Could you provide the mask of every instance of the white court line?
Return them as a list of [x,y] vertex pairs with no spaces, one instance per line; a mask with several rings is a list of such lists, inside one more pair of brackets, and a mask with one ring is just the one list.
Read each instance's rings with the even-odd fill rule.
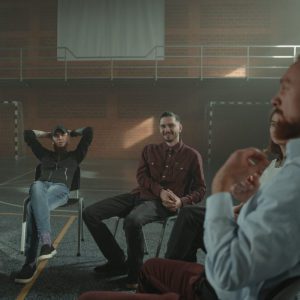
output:
[[22,177],[33,172],[34,172],[34,170],[30,170],[32,171],[29,171],[23,174],[12,178],[8,180],[1,183],[0,182],[0,186],[1,186],[13,181]]
[[[81,193],[82,191],[89,192],[95,191],[96,192],[121,192],[133,190],[132,186],[131,188],[125,189],[119,190],[121,189],[100,189],[84,188],[80,188]],[[8,189],[19,188],[21,187],[11,186],[1,186],[0,184],[0,189]],[[29,189],[30,183],[28,186],[28,191]]]
[[[93,189],[89,188],[91,189],[87,189],[85,188],[86,189],[80,188],[81,193],[82,192],[120,192],[125,193],[127,191],[133,190],[132,186],[131,188],[125,189],[119,190],[121,189]],[[4,189],[8,189],[17,188],[14,186],[1,186],[1,183],[0,185],[0,190]]]
[[[2,201],[0,201],[0,204],[2,204],[15,207],[22,208],[23,208],[23,205],[19,205],[6,202]],[[70,210],[56,209],[55,211],[57,212],[61,212],[74,213],[78,213],[78,211]]]
[[[22,216],[22,213],[6,212],[0,212],[0,216]],[[56,214],[51,214],[51,217],[61,217],[68,218],[73,215]],[[77,218],[77,215],[74,215],[75,218]]]
[[23,208],[23,205],[19,205],[6,202],[2,201],[0,201],[0,204],[2,204],[15,207],[22,208]]

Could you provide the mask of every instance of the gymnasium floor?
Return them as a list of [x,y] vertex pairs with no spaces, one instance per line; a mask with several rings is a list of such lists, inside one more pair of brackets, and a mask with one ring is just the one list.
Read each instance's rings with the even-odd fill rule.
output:
[[[93,268],[98,264],[105,261],[86,228],[84,228],[84,240],[81,247],[81,256],[77,258],[77,205],[53,212],[51,219],[52,227],[52,236],[57,246],[58,253],[55,257],[39,266],[40,272],[37,277],[32,283],[25,285],[15,284],[13,280],[13,274],[19,270],[24,261],[24,257],[20,252],[22,209],[23,200],[27,196],[28,188],[33,179],[36,159],[25,157],[16,161],[12,159],[0,160],[1,167],[0,180],[0,226],[1,230],[0,243],[0,299],[76,299],[82,292],[90,290],[122,290],[124,285],[124,277],[110,278],[99,278],[93,274]],[[137,161],[111,160],[100,161],[87,159],[81,165],[81,186],[80,193],[84,198],[85,206],[104,198],[128,191],[136,186],[135,177],[135,172],[137,165]],[[159,224],[150,224],[145,227],[145,233],[149,248],[149,255],[145,255],[145,259],[154,256],[157,243],[157,233],[160,229]],[[119,229],[117,236],[119,243],[125,248],[123,229]],[[166,242],[171,226],[168,226],[160,256],[164,255]],[[108,223],[113,229],[116,219],[109,219]]]

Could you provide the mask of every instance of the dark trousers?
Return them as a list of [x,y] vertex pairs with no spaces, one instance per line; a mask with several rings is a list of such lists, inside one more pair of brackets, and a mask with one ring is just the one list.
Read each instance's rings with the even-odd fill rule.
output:
[[197,249],[201,248],[202,250],[206,252],[203,239],[204,231],[204,227],[205,209],[206,208],[192,205],[189,205],[181,208],[171,232],[166,251],[165,258],[169,259],[184,260],[182,261],[197,262]]
[[133,282],[137,282],[138,273],[140,268],[143,263],[144,251],[144,243],[142,231],[142,226],[146,224],[154,221],[163,219],[174,214],[161,205],[161,200],[142,200],[136,195],[128,193],[102,200],[86,208],[83,213],[83,218],[85,223],[102,253],[110,262],[115,263],[123,262],[125,258],[124,252],[119,245],[103,220],[116,216],[120,217],[124,217],[124,229],[127,243],[128,277],[129,281]]
[[139,284],[138,291],[142,293],[152,293],[157,294],[174,293],[180,296],[180,299],[189,300],[216,300],[218,299],[213,289],[205,277],[204,270],[204,266],[196,263],[165,259],[153,258],[145,262],[139,274]]

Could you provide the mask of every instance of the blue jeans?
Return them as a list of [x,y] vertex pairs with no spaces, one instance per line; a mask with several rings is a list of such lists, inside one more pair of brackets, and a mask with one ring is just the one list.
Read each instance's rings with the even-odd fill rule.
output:
[[30,200],[27,206],[27,220],[26,243],[25,249],[26,263],[30,263],[34,262],[37,256],[37,252],[40,238],[43,234],[51,234],[50,217],[50,211],[58,207],[67,203],[68,199],[69,191],[68,187],[64,184],[60,183],[54,183],[46,181],[35,181],[30,188],[29,194]]

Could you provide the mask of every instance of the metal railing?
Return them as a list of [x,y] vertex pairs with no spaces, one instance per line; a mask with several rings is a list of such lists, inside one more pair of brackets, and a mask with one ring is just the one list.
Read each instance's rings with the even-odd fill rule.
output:
[[0,80],[16,80],[20,81],[38,79],[58,79],[66,81],[74,79],[127,79],[148,78],[156,80],[163,78],[186,78],[203,80],[207,78],[243,78],[247,79],[258,78],[268,79],[273,78],[280,78],[284,70],[294,61],[300,53],[300,45],[274,45],[270,46],[262,45],[241,46],[219,45],[174,45],[170,46],[156,46],[143,56],[127,57],[78,57],[69,49],[65,47],[15,48],[0,48]]

